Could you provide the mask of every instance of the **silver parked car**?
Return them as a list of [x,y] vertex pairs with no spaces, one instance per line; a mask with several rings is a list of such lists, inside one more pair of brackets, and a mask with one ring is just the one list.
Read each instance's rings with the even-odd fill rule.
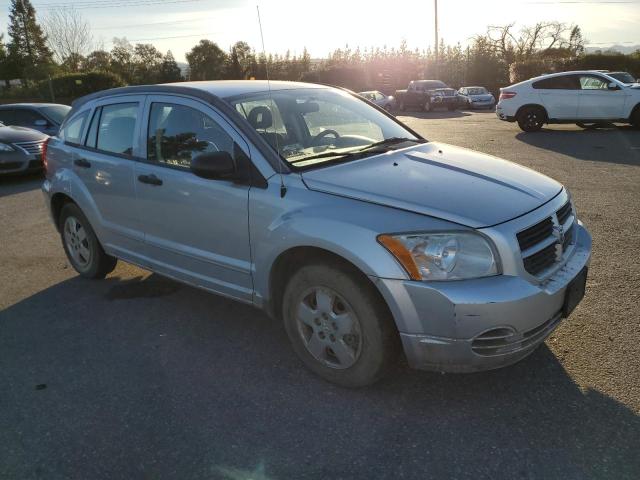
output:
[[34,129],[48,135],[56,135],[60,127],[71,107],[62,104],[42,103],[17,103],[11,104],[0,105],[0,121],[6,125],[19,126]]
[[412,367],[451,372],[466,372],[506,366],[527,356],[568,316],[584,295],[592,238],[577,217],[568,191],[554,180],[504,160],[425,139],[392,117],[347,91],[319,85],[285,82],[240,81],[221,81],[118,88],[85,97],[75,103],[57,138],[50,138],[46,152],[47,177],[42,190],[70,263],[85,278],[102,278],[114,269],[118,258],[175,279],[262,308],[274,318],[281,319],[296,353],[310,369],[330,381],[347,386],[368,385],[382,376],[402,348]]
[[458,94],[460,97],[461,103],[463,107],[474,109],[475,108],[487,108],[492,109],[495,105],[495,97],[484,87],[473,86],[469,87],[463,87],[459,89]]
[[396,106],[396,102],[394,97],[390,95],[386,95],[379,91],[366,91],[364,92],[359,92],[358,95],[387,110],[392,111]]
[[48,136],[37,131],[28,128],[9,126],[0,123],[0,175],[17,174],[32,172],[41,170],[43,165],[42,160],[42,151],[44,143]]

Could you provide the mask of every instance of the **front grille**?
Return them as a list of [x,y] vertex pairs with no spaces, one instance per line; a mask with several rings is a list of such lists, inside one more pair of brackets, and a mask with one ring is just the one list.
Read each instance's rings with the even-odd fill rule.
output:
[[21,142],[15,143],[13,144],[21,148],[31,154],[41,154],[42,152],[44,142],[42,139],[41,141]]
[[523,259],[525,269],[531,274],[536,275],[542,272],[551,266],[556,262],[556,243],[553,243],[537,252]]
[[547,217],[530,227],[516,234],[517,240],[523,256],[524,269],[532,275],[539,275],[561,260],[564,253],[570,246],[573,240],[574,228],[573,219],[570,224],[566,225],[573,213],[571,202],[567,201],[552,217]]
[[4,163],[0,163],[0,170],[4,171],[5,170],[14,170],[19,168],[24,164],[21,162],[6,162]]
[[536,245],[553,234],[553,223],[551,218],[547,218],[519,233],[517,235],[518,242],[522,252]]
[[564,225],[565,222],[570,215],[571,215],[572,211],[571,203],[569,201],[559,209],[556,214],[560,225]]
[[519,334],[510,328],[501,327],[485,332],[477,337],[472,342],[471,347],[475,354],[486,356],[493,356],[511,353],[525,349],[538,343],[543,340],[558,323],[563,313],[559,312],[551,318],[540,325],[521,334]]

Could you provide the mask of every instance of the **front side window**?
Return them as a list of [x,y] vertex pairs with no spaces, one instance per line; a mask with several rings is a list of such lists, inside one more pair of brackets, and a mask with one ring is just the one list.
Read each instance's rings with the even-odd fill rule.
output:
[[202,153],[221,151],[225,151],[233,155],[233,139],[213,119],[196,109],[182,105],[166,103],[153,103],[150,112],[147,146],[147,160],[181,168],[189,169],[193,158]]
[[128,155],[133,155],[134,135],[138,110],[138,102],[132,102],[130,103],[124,103],[102,106],[97,133],[96,149],[107,152]]
[[250,125],[290,164],[305,168],[312,165],[306,161],[323,153],[323,161],[332,156],[337,157],[386,140],[395,141],[399,139],[418,142],[423,142],[401,125],[357,97],[339,90],[319,88],[272,91],[271,98],[267,92],[238,96],[228,101],[245,117]]
[[76,116],[66,123],[64,127],[60,133],[60,138],[66,142],[76,144],[80,144],[82,139],[82,134],[84,130],[85,123],[87,120],[90,111],[84,111]]
[[40,110],[47,116],[53,120],[56,124],[60,125],[64,120],[64,119],[69,112],[71,108],[65,105],[50,105],[46,106],[40,107]]
[[609,82],[605,79],[603,77],[587,75],[582,75],[584,76],[580,76],[580,85],[582,90],[607,90]]
[[14,123],[14,116],[15,110],[11,109],[2,109],[4,110],[0,110],[0,122],[1,122],[5,125],[13,125]]

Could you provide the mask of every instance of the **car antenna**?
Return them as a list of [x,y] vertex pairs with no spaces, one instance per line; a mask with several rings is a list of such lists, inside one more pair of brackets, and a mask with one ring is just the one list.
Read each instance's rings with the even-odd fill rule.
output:
[[[265,48],[263,32],[260,15],[259,6],[256,4],[257,13],[262,45],[262,50],[265,61],[265,68],[267,80],[268,92],[269,99],[272,111],[275,111],[270,82],[268,61]],[[287,191],[283,178],[281,158],[278,158],[278,172],[280,179],[280,195],[283,199]],[[275,123],[271,123],[274,129],[274,135],[278,157],[280,157],[280,153],[278,141],[278,136],[275,127]]]

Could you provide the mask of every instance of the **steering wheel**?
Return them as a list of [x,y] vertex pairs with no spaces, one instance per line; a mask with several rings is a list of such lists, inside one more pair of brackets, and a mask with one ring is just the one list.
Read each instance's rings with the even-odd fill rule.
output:
[[314,137],[311,141],[311,145],[313,146],[317,146],[318,145],[320,140],[322,140],[325,136],[329,135],[333,135],[336,139],[340,138],[340,134],[336,131],[332,129],[326,129],[321,132]]

